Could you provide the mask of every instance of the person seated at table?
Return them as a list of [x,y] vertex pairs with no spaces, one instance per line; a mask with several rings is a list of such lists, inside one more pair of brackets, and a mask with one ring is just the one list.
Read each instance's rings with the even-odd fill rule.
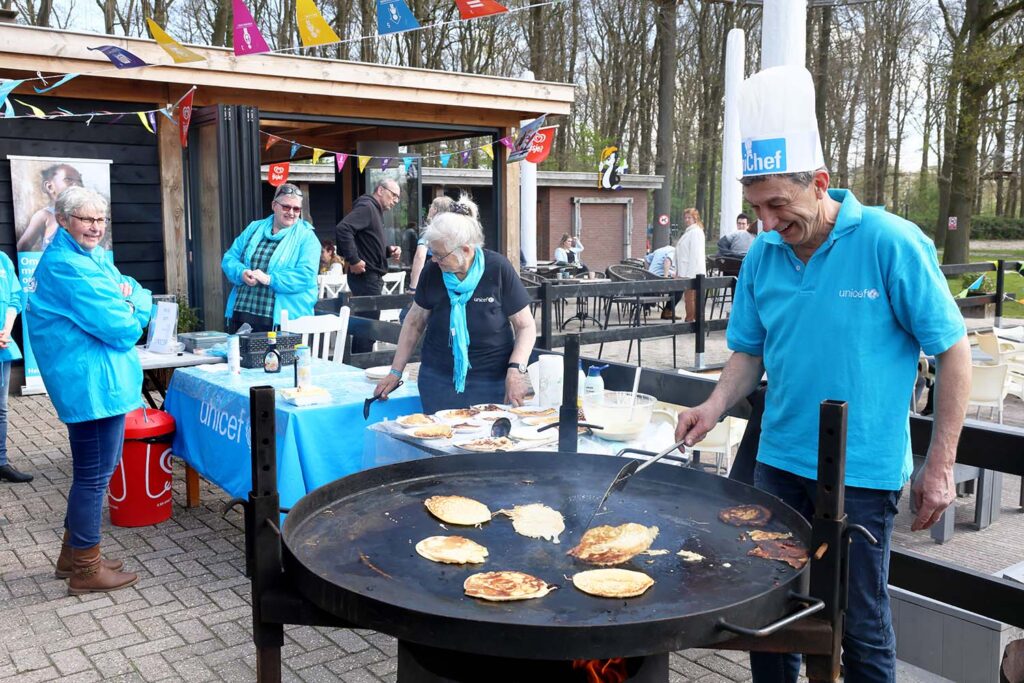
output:
[[[676,247],[670,244],[650,253],[644,258],[648,271],[657,276],[671,278],[675,276],[675,268],[674,263]],[[666,303],[661,312],[661,319],[675,319],[674,309],[682,297],[681,291],[672,294],[671,301]]]
[[228,298],[225,311],[228,329],[233,331],[248,322],[254,331],[271,331],[280,321],[281,310],[286,310],[291,319],[312,315],[318,292],[316,277],[320,258],[321,245],[311,224],[301,218],[303,193],[296,185],[285,183],[278,187],[272,202],[272,215],[249,224],[224,255],[221,266],[226,277],[234,286]]
[[434,216],[424,235],[432,254],[420,277],[412,307],[403,324],[390,373],[378,383],[375,393],[384,399],[395,388],[415,347],[425,332],[418,380],[424,412],[431,413],[444,409],[464,407],[481,403],[507,403],[522,405],[528,389],[526,367],[536,338],[536,326],[529,308],[530,299],[511,263],[503,255],[483,248],[484,239],[475,204],[465,196],[452,205],[450,212]]
[[142,369],[135,348],[150,318],[153,296],[134,279],[121,274],[104,248],[99,245],[107,229],[108,202],[102,195],[83,187],[71,187],[60,194],[54,209],[60,227],[34,272],[35,285],[26,308],[29,336],[41,375],[59,419],[67,426],[71,450],[72,482],[67,502],[62,549],[56,565],[56,577],[69,578],[69,594],[110,591],[136,584],[138,575],[120,571],[123,562],[103,559],[100,550],[102,509],[108,483],[121,457],[126,413],[142,405]]
[[581,253],[585,248],[577,237],[573,237],[568,233],[563,233],[559,245],[554,251],[554,260],[557,264],[568,265],[577,267],[578,272],[585,273],[590,270],[581,262]]
[[320,274],[343,275],[345,262],[336,252],[336,247],[333,241],[329,240],[321,240],[321,250],[319,272]]
[[745,213],[740,213],[736,220],[736,231],[723,236],[717,241],[718,256],[735,259],[743,259],[757,235],[757,222],[751,222]]

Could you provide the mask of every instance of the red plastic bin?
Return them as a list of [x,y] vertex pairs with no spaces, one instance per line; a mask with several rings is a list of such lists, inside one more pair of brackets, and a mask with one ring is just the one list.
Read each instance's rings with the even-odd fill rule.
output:
[[164,411],[149,409],[136,409],[126,416],[124,445],[122,458],[111,478],[108,489],[108,500],[111,523],[123,527],[133,527],[153,525],[168,519],[172,513],[172,481],[171,448],[175,426],[174,418]]

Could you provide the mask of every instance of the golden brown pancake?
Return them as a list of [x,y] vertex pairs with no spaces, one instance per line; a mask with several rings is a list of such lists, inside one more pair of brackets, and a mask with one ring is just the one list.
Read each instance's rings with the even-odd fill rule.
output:
[[748,552],[748,555],[761,558],[782,561],[797,569],[801,569],[808,560],[808,552],[801,544],[788,540],[765,540],[757,542],[757,547]]
[[772,511],[763,506],[754,504],[743,505],[722,509],[718,514],[720,521],[735,526],[745,526],[762,527],[768,524],[772,517]]
[[415,427],[434,424],[436,421],[433,417],[420,413],[403,416],[396,419],[397,423],[404,427]]
[[649,548],[657,536],[658,528],[654,526],[648,527],[634,523],[627,523],[619,526],[601,526],[590,529],[584,534],[578,545],[571,549],[568,553],[584,562],[600,566],[608,566],[623,563]]
[[753,541],[776,540],[792,539],[792,533],[786,532],[772,532],[760,530],[752,530],[747,532],[748,538]]
[[533,426],[542,426],[559,422],[559,415],[532,415],[523,418],[523,423]]
[[431,514],[445,522],[452,524],[467,526],[477,525],[490,521],[492,515],[487,506],[475,500],[460,496],[432,496],[424,501],[425,506]]
[[411,435],[416,438],[427,439],[438,439],[451,438],[453,434],[453,430],[451,426],[446,424],[432,424],[432,425],[421,427],[412,431]]
[[460,408],[458,409],[451,409],[439,411],[436,413],[437,417],[448,420],[463,420],[471,418],[477,415],[480,411],[470,408]]
[[506,437],[483,437],[471,441],[455,444],[459,448],[470,451],[489,452],[505,451],[516,445],[516,442]]
[[473,574],[464,581],[464,591],[469,596],[491,601],[507,601],[531,599],[543,597],[558,586],[549,585],[542,580],[525,573],[514,571],[498,571]]
[[514,530],[521,535],[531,538],[539,538],[559,543],[558,537],[565,529],[564,518],[560,512],[540,503],[516,506],[511,510],[499,510],[497,514],[504,514],[512,519]]
[[702,555],[695,552],[683,549],[675,553],[679,556],[686,562],[699,562],[707,558]]
[[459,536],[433,536],[424,539],[415,545],[416,552],[426,559],[436,562],[453,564],[480,563],[484,562],[489,553],[485,547],[469,539]]
[[557,410],[553,408],[541,408],[533,406],[510,407],[509,411],[517,415],[527,417],[537,417],[557,415]]
[[606,569],[589,570],[575,574],[572,578],[574,586],[583,592],[600,597],[617,598],[625,598],[639,596],[651,587],[655,582],[652,578],[640,572],[614,568]]

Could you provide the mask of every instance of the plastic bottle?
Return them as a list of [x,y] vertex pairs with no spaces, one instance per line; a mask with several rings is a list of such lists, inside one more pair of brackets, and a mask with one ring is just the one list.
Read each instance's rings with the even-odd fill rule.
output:
[[593,400],[599,403],[603,403],[604,383],[603,378],[600,373],[609,366],[603,365],[601,366],[589,366],[588,373],[584,385],[584,396],[589,396],[593,395]]
[[228,348],[227,357],[230,374],[240,374],[240,343],[238,335],[230,335],[228,338]]
[[585,377],[582,364],[582,359],[578,363],[577,401],[577,407],[582,408],[582,401],[584,393]]
[[264,370],[268,373],[279,373],[281,370],[281,357],[276,347],[276,332],[271,331],[267,333],[267,338],[268,348],[264,356]]
[[295,387],[299,389],[307,389],[312,385],[311,374],[311,354],[310,347],[304,344],[296,345],[294,352],[295,358],[294,368],[295,378]]

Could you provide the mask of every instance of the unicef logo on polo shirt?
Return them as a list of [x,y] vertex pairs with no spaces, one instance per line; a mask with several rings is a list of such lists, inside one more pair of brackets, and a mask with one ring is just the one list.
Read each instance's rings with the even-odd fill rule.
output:
[[839,298],[849,298],[875,300],[879,298],[880,294],[878,290],[874,288],[867,288],[856,290],[846,289],[841,289],[839,292]]
[[743,175],[759,175],[769,173],[781,173],[787,171],[786,138],[773,138],[775,139],[749,140],[745,142],[745,153],[743,157]]

